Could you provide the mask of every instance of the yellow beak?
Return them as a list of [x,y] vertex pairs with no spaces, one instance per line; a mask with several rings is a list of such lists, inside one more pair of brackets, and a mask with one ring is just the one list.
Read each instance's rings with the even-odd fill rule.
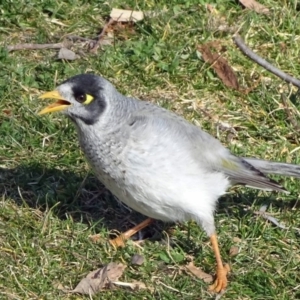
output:
[[69,106],[71,105],[71,103],[67,101],[60,95],[58,91],[54,90],[55,91],[52,91],[45,93],[38,98],[43,99],[59,99],[56,102],[48,106],[39,112],[39,116],[40,115],[47,113],[61,111],[65,109]]

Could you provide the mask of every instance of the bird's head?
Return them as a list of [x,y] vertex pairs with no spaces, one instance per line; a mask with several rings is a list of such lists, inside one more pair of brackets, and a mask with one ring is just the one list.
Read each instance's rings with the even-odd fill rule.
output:
[[40,111],[39,114],[43,114],[61,111],[76,122],[80,120],[88,125],[92,125],[97,122],[99,118],[106,108],[107,104],[107,99],[111,99],[111,95],[116,91],[113,86],[113,85],[103,78],[92,74],[82,74],[73,77],[65,81],[54,90],[46,93],[40,96],[41,99],[56,99],[57,101]]

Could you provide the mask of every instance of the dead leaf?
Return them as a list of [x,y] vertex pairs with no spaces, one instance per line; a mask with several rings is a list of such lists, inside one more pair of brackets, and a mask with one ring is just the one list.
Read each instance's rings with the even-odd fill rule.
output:
[[75,52],[72,51],[68,49],[63,47],[63,48],[60,49],[58,54],[58,58],[60,59],[69,60],[74,60],[78,58],[78,57]]
[[193,262],[190,262],[186,267],[187,270],[193,274],[193,275],[207,283],[211,283],[213,280],[213,276],[209,274],[206,273],[199,268],[196,267]]
[[267,14],[269,13],[269,9],[263,5],[254,0],[239,0],[240,3],[247,8],[253,10],[258,13]]
[[201,45],[198,46],[198,50],[200,51],[205,62],[209,63],[215,71],[218,76],[227,87],[232,88],[236,90],[239,90],[239,86],[237,78],[233,70],[228,64],[226,60],[221,56],[221,54],[211,52],[211,49],[216,49],[215,45],[216,41],[213,41],[213,42]]
[[112,284],[118,280],[122,275],[126,267],[124,264],[111,262],[103,267],[89,273],[86,277],[81,280],[74,290],[71,290],[67,292],[92,295],[101,290],[106,288],[110,288]]
[[286,53],[288,48],[286,44],[283,42],[282,42],[279,44],[280,50],[282,53]]
[[2,110],[3,114],[4,114],[8,116],[12,115],[11,114],[11,110],[9,109],[4,109]]
[[144,19],[144,13],[141,11],[126,10],[113,8],[110,14],[110,16],[114,21],[121,22],[131,22],[131,21],[135,22],[140,21]]
[[232,246],[229,251],[229,255],[232,256],[236,256],[239,252],[239,247],[236,246]]
[[107,35],[112,41],[114,37],[117,37],[119,39],[123,39],[127,40],[131,35],[135,34],[135,23],[131,21],[129,22],[119,22],[113,21],[107,28],[106,33],[107,31]]
[[134,265],[142,265],[144,262],[144,256],[138,254],[134,254],[131,260],[131,263]]
[[233,240],[233,242],[238,243],[240,243],[242,240],[240,238],[236,237],[234,237]]

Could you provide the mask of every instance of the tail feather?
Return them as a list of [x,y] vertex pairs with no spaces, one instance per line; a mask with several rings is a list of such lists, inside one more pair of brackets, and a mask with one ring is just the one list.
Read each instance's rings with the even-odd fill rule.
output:
[[293,177],[300,178],[300,165],[291,164],[287,163],[276,162],[264,160],[253,158],[243,158],[245,161],[261,172],[265,174],[276,174],[284,176],[289,176]]
[[243,159],[240,161],[245,167],[246,173],[242,172],[239,173],[239,176],[234,176],[232,179],[240,184],[243,184],[249,187],[269,191],[277,191],[287,193],[289,193],[286,189],[277,182],[274,180],[268,177],[258,168],[247,161]]

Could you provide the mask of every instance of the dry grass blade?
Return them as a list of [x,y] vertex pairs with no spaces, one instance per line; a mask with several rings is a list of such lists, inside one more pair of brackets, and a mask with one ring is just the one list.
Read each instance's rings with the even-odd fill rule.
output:
[[128,287],[132,289],[133,290],[140,290],[147,289],[146,285],[145,284],[145,283],[138,281],[129,282],[125,282],[115,281],[114,284],[119,286]]
[[[287,118],[293,127],[296,133],[299,134],[300,130],[300,126],[297,121],[292,111],[291,107],[289,107],[289,105],[285,95],[282,92],[281,97],[281,98],[284,108],[284,109],[287,115]],[[298,93],[299,95],[299,92]]]
[[198,278],[203,280],[203,281],[207,283],[211,283],[213,280],[213,276],[209,274],[206,273],[199,268],[195,266],[193,262],[190,262],[187,266],[186,264],[186,269],[191,273]]

